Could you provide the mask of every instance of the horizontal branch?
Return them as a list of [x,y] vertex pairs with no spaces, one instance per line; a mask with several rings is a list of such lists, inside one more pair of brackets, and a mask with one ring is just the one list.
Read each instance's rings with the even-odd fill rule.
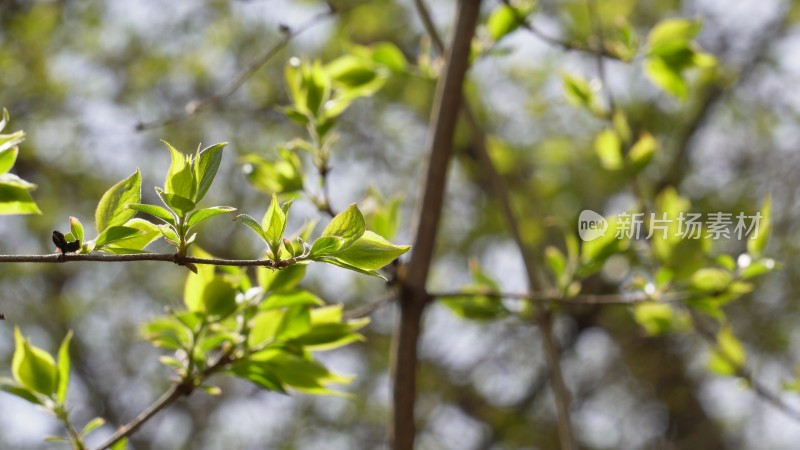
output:
[[0,255],[0,263],[61,263],[77,261],[114,262],[153,261],[171,262],[179,265],[194,264],[225,266],[262,266],[272,268],[280,268],[290,266],[298,261],[292,259],[282,260],[277,262],[273,260],[259,259],[247,260],[211,258],[201,258],[186,256],[182,257],[176,254],[143,253],[139,254],[74,254],[70,253],[66,254],[55,253],[44,255]]
[[669,302],[681,300],[686,297],[679,295],[654,297],[639,293],[629,294],[585,295],[580,295],[572,297],[564,297],[556,293],[514,293],[492,292],[470,292],[451,291],[447,292],[429,292],[430,297],[434,299],[473,297],[486,297],[499,300],[506,299],[522,300],[540,303],[556,303],[560,305],[626,305],[653,302]]

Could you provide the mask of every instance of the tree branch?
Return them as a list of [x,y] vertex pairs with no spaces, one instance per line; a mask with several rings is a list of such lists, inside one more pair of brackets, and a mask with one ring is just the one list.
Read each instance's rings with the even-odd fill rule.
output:
[[605,58],[617,60],[622,60],[619,56],[610,52],[603,47],[595,49],[588,45],[578,42],[564,41],[548,35],[537,28],[522,15],[519,10],[510,3],[510,0],[501,0],[505,6],[507,6],[514,15],[516,20],[520,26],[541,40],[549,44],[559,47],[563,50],[568,51],[575,51],[593,54],[599,54]]
[[582,295],[566,298],[557,292],[547,293],[519,293],[497,292],[471,292],[447,291],[445,292],[434,292],[428,293],[432,299],[460,298],[465,297],[485,297],[499,300],[506,299],[520,300],[560,306],[565,305],[628,305],[644,303],[662,303],[679,301],[688,297],[684,295],[675,295],[667,297],[652,297],[641,293],[625,294],[591,295]]
[[61,263],[77,261],[112,262],[153,261],[171,262],[179,265],[196,264],[226,266],[262,266],[270,268],[282,268],[294,264],[298,260],[292,259],[281,260],[277,262],[270,259],[239,260],[233,259],[207,258],[201,258],[186,256],[182,257],[176,254],[166,254],[150,253],[117,255],[113,254],[65,254],[56,253],[44,255],[0,255],[0,263]]
[[425,287],[433,256],[442,210],[448,168],[452,153],[455,128],[462,97],[463,85],[469,64],[469,56],[472,39],[480,12],[480,0],[460,0],[458,7],[453,44],[445,56],[446,62],[445,69],[438,82],[430,122],[431,133],[427,146],[428,160],[427,171],[417,215],[417,230],[407,274],[401,281],[400,300],[400,317],[395,334],[392,351],[393,399],[393,415],[389,430],[389,441],[394,450],[410,450],[414,448],[416,429],[414,410],[416,391],[417,348],[423,311],[429,299]]
[[800,422],[800,410],[794,408],[784,401],[780,396],[776,394],[756,379],[750,370],[734,358],[722,347],[718,344],[715,334],[706,323],[704,323],[696,313],[692,312],[691,315],[693,325],[699,336],[710,346],[715,349],[714,351],[728,364],[735,369],[736,375],[747,381],[747,383],[758,397],[795,421]]
[[280,39],[238,73],[218,90],[210,96],[192,101],[186,104],[184,112],[169,117],[148,122],[138,122],[135,127],[136,132],[162,127],[183,121],[200,112],[215,106],[236,92],[244,83],[277,54],[295,37],[319,24],[325,20],[334,16],[338,13],[353,9],[372,0],[366,0],[363,2],[337,9],[329,5],[329,9],[315,15],[297,28],[292,28],[282,25],[280,30],[282,34]]

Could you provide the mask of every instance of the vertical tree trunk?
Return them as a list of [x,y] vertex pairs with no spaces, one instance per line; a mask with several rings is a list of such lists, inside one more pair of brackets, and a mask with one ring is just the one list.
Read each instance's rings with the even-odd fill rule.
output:
[[427,146],[428,161],[421,199],[417,212],[418,223],[410,261],[400,292],[400,316],[392,349],[393,397],[393,413],[388,432],[390,444],[394,450],[413,450],[416,433],[414,410],[416,395],[417,346],[421,329],[421,321],[428,297],[425,287],[434,251],[436,237],[440,221],[449,164],[452,154],[454,133],[462,98],[463,84],[468,66],[472,39],[480,11],[480,0],[461,0],[458,7],[454,38],[450,49],[445,56],[446,66],[438,82],[430,123],[429,140]]

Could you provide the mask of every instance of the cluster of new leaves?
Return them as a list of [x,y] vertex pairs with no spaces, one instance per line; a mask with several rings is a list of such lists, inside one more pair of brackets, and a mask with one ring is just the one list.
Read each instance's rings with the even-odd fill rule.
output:
[[[684,331],[694,326],[699,315],[709,316],[718,322],[717,345],[710,354],[709,370],[722,375],[742,375],[746,353],[726,321],[723,306],[753,290],[752,279],[775,270],[777,263],[762,254],[770,233],[770,202],[768,197],[758,215],[757,229],[748,230],[747,251],[737,256],[716,251],[706,229],[697,229],[694,236],[687,237],[681,227],[690,213],[690,203],[670,187],[659,192],[650,206],[643,197],[627,217],[645,216],[647,211],[663,223],[655,234],[643,240],[631,239],[644,237],[619,232],[621,216],[605,217],[606,231],[582,242],[572,233],[566,233],[564,251],[552,245],[544,249],[543,262],[548,271],[547,291],[535,294],[557,301],[566,301],[581,294],[584,281],[599,272],[612,255],[626,255],[632,265],[622,286],[624,298],[631,298],[633,317],[647,333],[654,334]],[[634,135],[623,111],[605,106],[590,82],[578,76],[563,74],[566,99],[572,104],[607,122],[607,127],[598,133],[594,140],[594,148],[603,169],[620,173],[632,183],[654,161],[659,149],[657,139],[646,130]],[[654,83],[678,99],[686,99],[689,90],[685,74],[688,69],[715,67],[715,57],[701,52],[694,40],[701,28],[701,22],[671,18],[658,24],[648,35],[644,70]],[[499,284],[473,263],[473,283],[462,288],[463,295],[443,299],[443,303],[460,316],[480,320],[501,318],[514,313],[525,315],[531,313],[531,308],[511,309],[503,302]],[[490,17],[486,27],[490,36],[496,42],[517,29],[532,8],[513,8],[502,4]],[[630,33],[620,32],[615,45],[601,49],[623,60],[630,60],[637,51],[637,39]]]
[[[306,187],[301,152],[309,153],[314,167],[323,177],[330,169],[329,163],[332,147],[336,140],[334,129],[340,116],[356,99],[371,96],[381,88],[392,74],[406,74],[407,62],[401,51],[394,44],[383,42],[369,47],[353,46],[349,53],[323,65],[319,60],[311,62],[293,58],[285,69],[285,79],[291,103],[282,109],[289,119],[306,128],[308,139],[295,139],[279,147],[277,159],[272,160],[256,154],[245,154],[242,159],[247,177],[254,187],[265,192],[281,194],[303,191]],[[320,209],[328,209],[327,199],[315,199]]]
[[311,261],[325,262],[358,272],[383,278],[378,270],[409,250],[410,246],[399,246],[393,244],[375,232],[367,230],[365,218],[355,204],[351,205],[344,211],[333,218],[318,238],[311,243],[307,243],[312,227],[307,226],[292,239],[284,237],[291,201],[279,205],[277,197],[273,195],[272,202],[260,223],[249,215],[241,214],[234,219],[250,227],[264,242],[267,248],[267,257],[274,261],[276,267],[283,267],[287,265],[307,263]]
[[[333,218],[316,240],[311,237],[316,222],[309,223],[292,238],[284,237],[291,201],[280,205],[275,194],[261,223],[246,214],[235,218],[255,231],[265,244],[267,258],[257,269],[258,284],[254,286],[243,268],[182,263],[191,269],[185,287],[184,308],[144,324],[143,336],[157,346],[176,351],[174,356],[164,356],[161,361],[174,368],[184,395],[199,387],[213,394],[219,390],[205,382],[212,374],[223,373],[246,379],[264,388],[282,393],[290,389],[316,394],[331,394],[328,385],[347,383],[351,378],[335,374],[313,359],[312,352],[336,348],[361,339],[357,332],[369,319],[344,321],[341,305],[327,305],[315,295],[298,287],[308,263],[316,260],[382,278],[378,270],[409,250],[408,246],[396,246],[380,235],[367,230],[367,221],[355,204]],[[163,187],[155,189],[164,206],[142,204],[141,175],[138,170],[109,189],[101,198],[95,213],[97,237],[86,240],[84,227],[78,218],[70,217],[70,232],[53,231],[53,241],[62,253],[87,253],[98,251],[115,254],[146,253],[145,247],[162,236],[176,248],[176,262],[182,262],[196,238],[195,228],[208,218],[236,210],[226,206],[198,208],[216,176],[225,144],[217,144],[187,156],[165,142],[173,158]],[[85,449],[84,436],[104,424],[101,418],[94,419],[79,432],[70,424],[66,399],[69,380],[69,332],[58,353],[58,364],[48,352],[34,346],[15,328],[16,344],[12,366],[13,379],[0,379],[0,389],[43,407],[62,421],[70,436],[51,439],[70,441],[75,448]],[[372,208],[371,221],[384,236],[390,237],[396,232],[398,199],[384,207]],[[6,172],[12,167],[23,132],[0,136],[0,167]],[[20,188],[30,200],[30,184],[6,173],[0,177],[0,193]],[[27,208],[18,195],[17,202],[0,203],[6,213],[38,212],[31,199]],[[160,225],[134,217],[138,210],[164,222]],[[125,449],[126,439],[118,439],[112,448]],[[193,256],[211,258],[201,250],[194,249]]]
[[[367,324],[368,319],[343,321],[341,305],[326,306],[320,298],[296,286],[305,274],[305,265],[296,265],[279,271],[258,267],[258,284],[254,287],[243,269],[227,267],[217,270],[211,266],[200,266],[198,272],[189,274],[185,286],[184,309],[146,323],[143,327],[143,335],[156,346],[175,351],[174,356],[163,356],[162,362],[173,367],[182,384],[201,388],[213,394],[219,389],[207,384],[206,379],[213,374],[223,372],[248,380],[265,389],[281,392],[291,389],[314,394],[329,394],[328,384],[346,384],[351,378],[331,372],[313,358],[311,352],[332,349],[363,339],[356,331]],[[195,256],[208,256],[198,249],[194,249]]]

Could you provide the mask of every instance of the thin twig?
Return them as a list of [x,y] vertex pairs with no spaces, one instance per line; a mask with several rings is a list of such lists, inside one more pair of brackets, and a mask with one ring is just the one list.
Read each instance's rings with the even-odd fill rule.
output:
[[340,13],[360,6],[372,0],[367,1],[337,9],[329,7],[326,11],[318,13],[296,28],[281,25],[281,38],[273,45],[239,72],[216,92],[210,96],[192,101],[186,104],[184,112],[169,117],[148,122],[140,122],[135,125],[135,132],[162,127],[183,121],[200,112],[215,106],[238,90],[244,83],[289,43],[292,39],[327,19]]
[[603,89],[605,90],[607,99],[612,116],[615,109],[615,104],[610,86],[607,82],[607,77],[603,53],[605,46],[605,40],[603,28],[600,16],[598,12],[596,0],[587,0],[587,7],[590,21],[597,43],[594,47],[594,53],[596,60],[598,75]]
[[298,260],[291,259],[277,261],[265,259],[240,260],[234,259],[206,258],[200,258],[187,256],[181,257],[176,254],[145,253],[139,254],[124,254],[120,255],[91,253],[87,254],[63,254],[55,253],[44,255],[0,255],[0,263],[61,263],[77,261],[112,262],[153,261],[171,262],[179,265],[194,264],[225,266],[262,266],[270,268],[282,268],[294,264]]
[[186,394],[188,389],[184,384],[172,384],[168,390],[157,400],[133,419],[131,422],[121,427],[109,438],[97,447],[97,450],[103,450],[112,446],[117,442],[131,435],[154,416],[167,407]]
[[[578,42],[565,41],[548,35],[537,28],[515,7],[511,5],[510,0],[502,0],[503,4],[508,7],[521,27],[529,32],[541,40],[547,43],[561,48],[566,51],[577,51],[592,54],[598,54],[597,50],[585,44]],[[622,59],[618,56],[601,47],[599,52],[603,57],[616,60]]]
[[343,314],[343,321],[346,321],[370,316],[380,308],[396,300],[397,296],[396,292],[387,292],[384,296],[373,302],[363,305]]

